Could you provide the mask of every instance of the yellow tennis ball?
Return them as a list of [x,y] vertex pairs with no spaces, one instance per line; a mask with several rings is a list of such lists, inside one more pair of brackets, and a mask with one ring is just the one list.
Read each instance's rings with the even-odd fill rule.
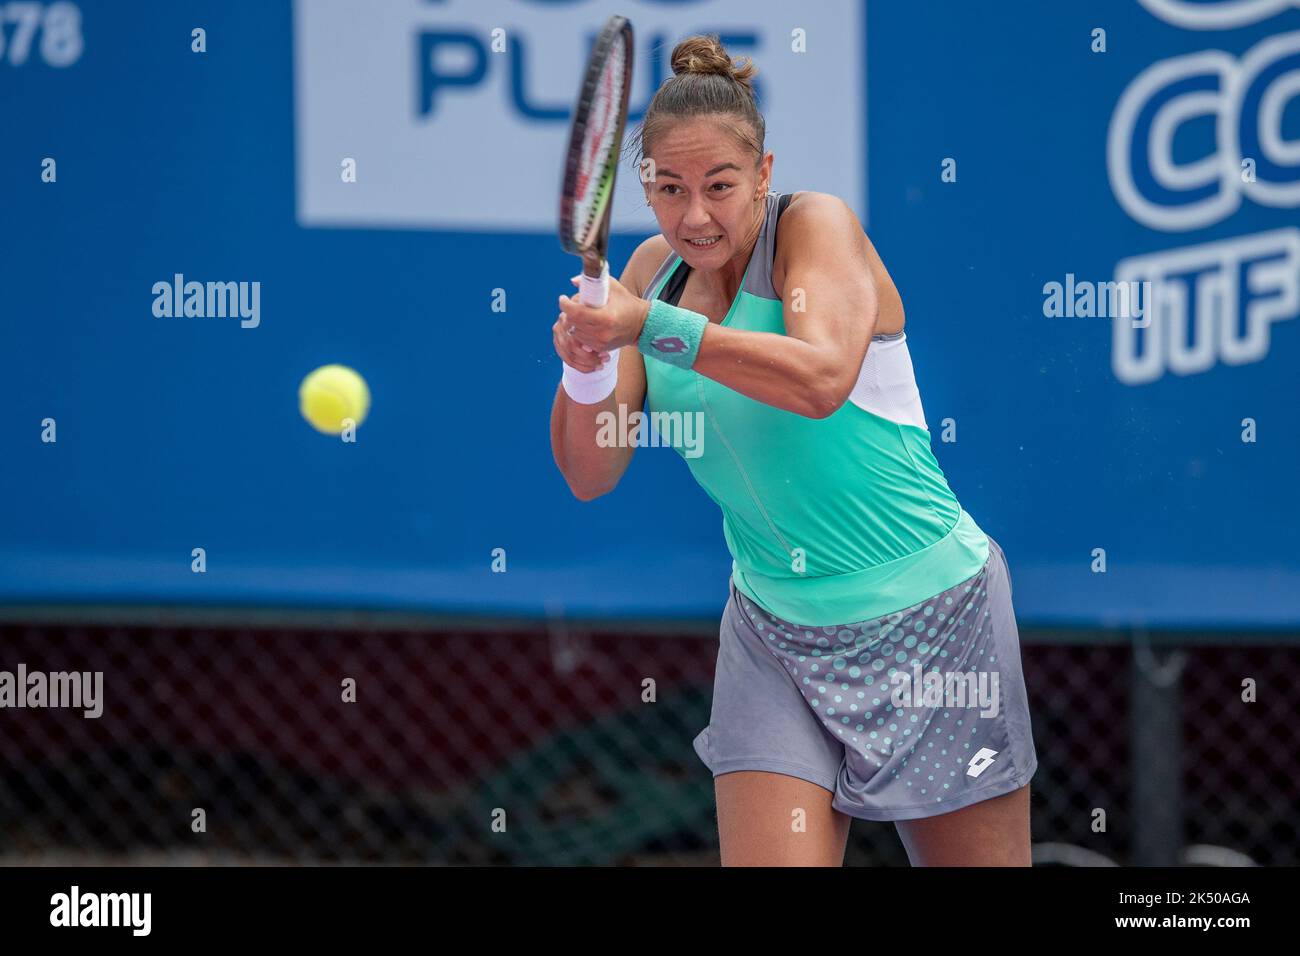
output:
[[299,389],[299,403],[301,415],[315,428],[322,433],[338,435],[344,430],[344,419],[352,419],[358,427],[364,420],[370,407],[370,392],[364,379],[354,369],[338,364],[331,364],[317,368],[304,378]]

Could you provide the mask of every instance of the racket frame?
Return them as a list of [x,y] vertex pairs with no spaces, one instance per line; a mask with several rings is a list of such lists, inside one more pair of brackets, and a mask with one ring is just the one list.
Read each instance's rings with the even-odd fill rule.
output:
[[[567,251],[580,256],[583,261],[580,289],[583,304],[600,308],[608,300],[609,274],[606,257],[614,192],[628,110],[633,62],[633,33],[630,21],[619,15],[612,15],[606,22],[599,33],[588,58],[583,81],[573,112],[560,200],[559,230],[561,246]],[[603,74],[606,62],[616,41],[624,43],[623,81],[619,103],[617,124],[600,180],[593,188],[607,193],[599,218],[587,232],[586,242],[575,237],[574,196],[580,170],[581,154],[590,118],[590,105]]]

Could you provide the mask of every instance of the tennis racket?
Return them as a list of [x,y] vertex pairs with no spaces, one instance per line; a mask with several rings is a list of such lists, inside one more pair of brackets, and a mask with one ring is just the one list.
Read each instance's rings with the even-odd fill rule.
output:
[[559,214],[559,237],[563,249],[583,258],[583,270],[579,284],[582,303],[599,309],[608,300],[609,274],[606,257],[613,193],[627,114],[633,62],[633,30],[627,18],[617,15],[609,17],[598,35],[589,57],[573,115],[565,162]]

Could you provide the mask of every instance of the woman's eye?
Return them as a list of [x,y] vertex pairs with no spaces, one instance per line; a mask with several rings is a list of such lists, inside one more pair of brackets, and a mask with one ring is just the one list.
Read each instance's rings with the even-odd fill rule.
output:
[[[660,191],[674,196],[678,192],[668,192],[671,190],[680,191],[681,187],[677,184],[668,183],[660,187]],[[713,189],[721,188],[720,191],[724,191],[733,188],[733,184],[725,183],[714,183],[708,188]]]

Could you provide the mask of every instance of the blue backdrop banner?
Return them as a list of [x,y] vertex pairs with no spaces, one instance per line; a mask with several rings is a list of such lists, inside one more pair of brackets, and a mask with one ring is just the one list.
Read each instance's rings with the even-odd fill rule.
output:
[[[586,46],[608,13],[625,13],[638,29],[632,123],[669,70],[671,44],[693,32],[718,32],[733,54],[755,58],[777,189],[831,191],[857,211],[903,295],[911,351],[936,454],[962,504],[1007,551],[1021,624],[1284,628],[1300,625],[1300,561],[1293,495],[1300,475],[1297,370],[1300,345],[1300,10],[1294,0],[1104,0],[1086,5],[1014,0],[998,4],[750,0],[422,0],[119,4],[63,1],[0,5],[0,225],[6,238],[0,258],[0,600],[391,608],[472,613],[716,617],[726,599],[729,564],[718,511],[671,449],[640,448],[617,490],[587,504],[573,498],[550,456],[549,415],[561,371],[549,330],[576,265],[553,236],[561,155]],[[351,443],[317,433],[298,414],[297,385],[309,370],[334,361],[356,368],[371,386],[373,407]],[[614,273],[655,226],[629,158],[621,170],[610,256]]]

